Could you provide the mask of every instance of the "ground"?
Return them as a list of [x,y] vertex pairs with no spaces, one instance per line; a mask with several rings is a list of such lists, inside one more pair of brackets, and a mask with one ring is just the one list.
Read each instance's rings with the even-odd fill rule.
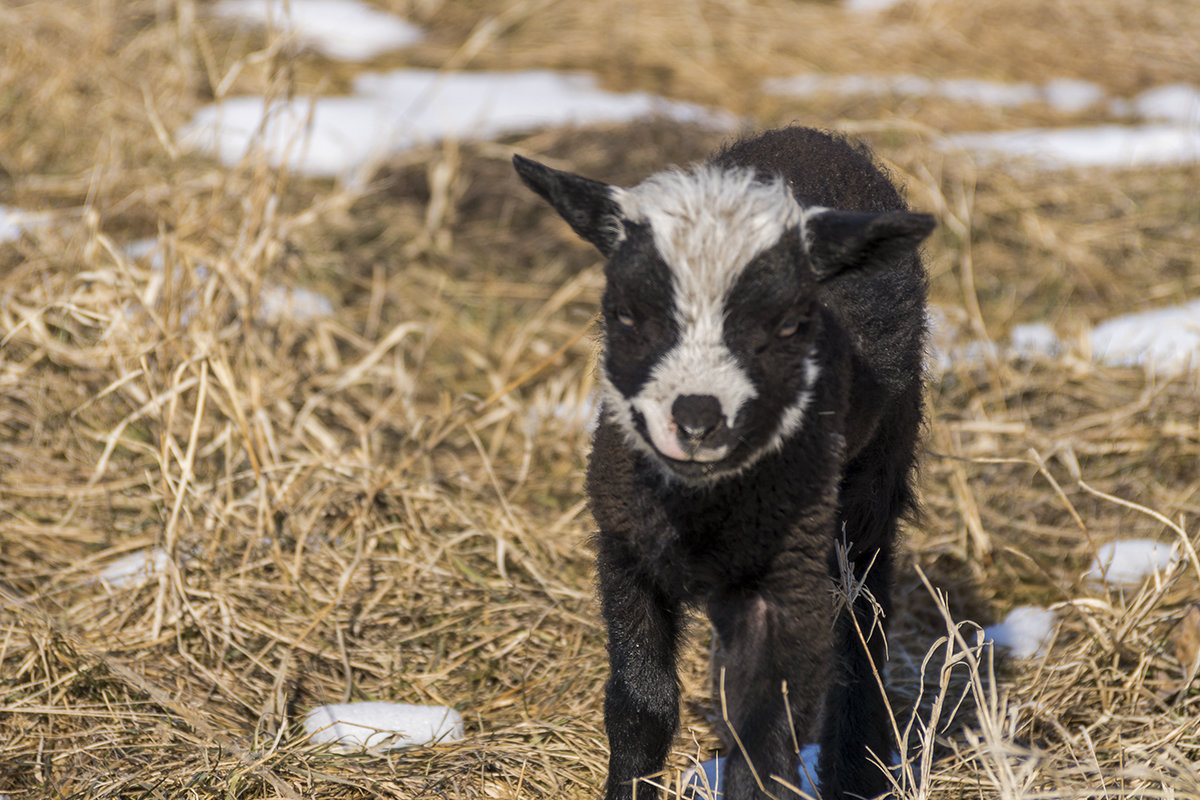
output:
[[[230,166],[181,146],[174,134],[212,100],[253,93],[281,97],[344,92],[364,65],[336,61],[250,26],[230,25],[193,0],[9,2],[0,10],[0,203],[48,215],[0,245],[0,794],[11,798],[258,797],[595,797],[607,751],[599,712],[606,657],[593,592],[583,485],[600,279],[596,256],[519,183],[507,163],[514,150],[608,181],[632,183],[662,165],[700,158],[730,133],[667,119],[510,132],[491,142],[434,143],[386,157],[364,182],[305,177],[252,156]],[[731,112],[749,128],[796,122],[845,131],[869,141],[917,208],[938,215],[939,229],[926,245],[932,297],[960,341],[1006,341],[1016,325],[1048,322],[1065,345],[1059,353],[955,359],[931,373],[919,521],[907,528],[888,662],[894,710],[922,788],[901,787],[898,797],[1200,798],[1199,611],[1200,441],[1196,376],[1096,363],[1085,332],[1117,314],[1179,304],[1200,296],[1200,163],[1123,169],[1016,168],[941,147],[948,134],[1113,122],[1107,109],[1006,108],[899,94],[794,98],[761,92],[762,80],[801,73],[896,74],[1022,82],[1083,78],[1118,99],[1200,76],[1200,19],[1191,0],[913,0],[870,14],[815,0],[617,0],[609,3],[398,0],[376,3],[426,30],[420,44],[373,58],[367,68],[588,70],[611,92],[640,90]],[[433,748],[344,756],[306,743],[298,719],[314,705],[352,700],[447,704],[463,713],[466,738]],[[696,622],[684,664],[685,718],[665,781],[712,753],[705,624]],[[1177,566],[1136,586],[1103,585],[1085,576],[1102,543],[1139,536],[1178,547]],[[1029,660],[976,646],[976,630],[1027,604],[1056,610],[1053,640]],[[118,557],[154,548],[168,555],[159,574],[126,583],[101,576]],[[280,312],[267,302],[281,286],[323,299],[314,315]]]

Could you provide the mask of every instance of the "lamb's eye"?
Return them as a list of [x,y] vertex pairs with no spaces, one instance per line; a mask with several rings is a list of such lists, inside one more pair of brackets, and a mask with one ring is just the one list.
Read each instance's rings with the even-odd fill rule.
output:
[[634,316],[626,309],[621,309],[616,312],[615,317],[619,325],[623,328],[629,330],[633,330],[636,326]]
[[805,316],[797,316],[785,321],[776,331],[777,338],[784,339],[794,336],[807,320]]

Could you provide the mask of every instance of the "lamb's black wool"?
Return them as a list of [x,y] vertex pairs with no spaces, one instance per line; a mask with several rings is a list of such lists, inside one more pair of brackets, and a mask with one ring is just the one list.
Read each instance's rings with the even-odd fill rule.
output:
[[[685,606],[704,605],[718,635],[714,689],[742,746],[730,746],[724,781],[725,800],[788,795],[797,775],[796,737],[820,736],[820,786],[824,798],[873,797],[886,791],[888,780],[869,755],[888,761],[893,745],[875,669],[884,666],[883,632],[865,592],[852,606],[857,623],[834,603],[838,543],[845,546],[855,576],[888,616],[897,520],[914,507],[913,476],[921,421],[926,279],[916,247],[932,228],[932,217],[910,213],[896,190],[864,149],[830,134],[793,126],[736,143],[691,170],[663,172],[630,189],[617,188],[515,157],[519,175],[607,258],[602,411],[586,482],[595,519],[599,587],[612,661],[604,708],[611,749],[607,799],[630,798],[636,778],[660,771],[678,721],[676,650]],[[638,796],[652,797],[651,786],[639,784]]]

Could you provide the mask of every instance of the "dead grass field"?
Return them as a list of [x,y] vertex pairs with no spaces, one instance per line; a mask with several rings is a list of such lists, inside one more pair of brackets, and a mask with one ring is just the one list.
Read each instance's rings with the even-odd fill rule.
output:
[[[607,664],[592,589],[582,482],[593,348],[589,328],[601,286],[595,258],[510,173],[513,148],[610,180],[632,182],[663,164],[699,158],[723,136],[659,120],[618,127],[538,131],[495,144],[451,144],[394,158],[359,191],[270,169],[258,158],[229,169],[179,149],[171,133],[216,96],[338,91],[354,71],[251,30],[216,22],[193,0],[19,0],[0,5],[0,203],[53,212],[53,221],[0,246],[0,794],[13,798],[516,798],[596,796],[606,760],[599,701]],[[1200,561],[1200,407],[1197,380],[1094,365],[1078,348],[1058,358],[956,365],[931,381],[922,524],[909,530],[890,647],[894,706],[902,733],[915,702],[924,721],[908,730],[909,768],[926,779],[899,798],[1200,798]],[[1200,166],[1009,175],[935,148],[942,133],[1093,120],[1036,106],[1003,112],[929,99],[791,101],[759,92],[761,79],[809,70],[1022,80],[1086,77],[1119,96],[1200,76],[1200,14],[1193,0],[913,0],[878,16],[855,16],[816,0],[525,0],[381,1],[429,30],[426,42],[371,66],[590,69],[611,89],[641,89],[728,108],[765,126],[793,121],[854,132],[869,141],[904,183],[913,206],[936,213],[942,225],[927,247],[933,298],[969,336],[1003,338],[1015,323],[1046,319],[1066,335],[1116,314],[1200,295]],[[469,734],[462,743],[379,755],[331,755],[304,742],[296,719],[315,704],[366,699],[449,704],[463,712]],[[1090,585],[1081,578],[1099,543],[1132,535],[1182,544],[1179,567],[1136,591]],[[1021,663],[976,647],[971,621],[987,625],[1025,603],[1058,606],[1061,620],[1046,656]],[[704,625],[697,623],[683,676],[688,702],[670,773],[711,754]],[[304,323],[263,313],[262,290],[277,285],[313,287],[334,301],[334,316]],[[96,577],[117,556],[156,545],[173,556],[165,574],[139,586],[112,588]],[[122,248],[154,236],[164,272]]]

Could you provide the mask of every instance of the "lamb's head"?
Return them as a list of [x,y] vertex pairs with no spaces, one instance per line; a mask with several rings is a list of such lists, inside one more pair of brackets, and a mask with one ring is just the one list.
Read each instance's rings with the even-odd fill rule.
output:
[[518,156],[513,163],[524,182],[549,202],[582,238],[594,244],[605,257],[603,389],[605,414],[623,429],[630,444],[655,460],[669,476],[691,483],[709,482],[740,471],[779,447],[801,428],[820,372],[816,343],[820,316],[817,305],[819,283],[847,270],[881,264],[916,247],[933,226],[929,216],[902,212],[869,214],[800,207],[782,178],[757,176],[752,170],[704,165],[656,174],[633,188],[621,188],[553,169]]

